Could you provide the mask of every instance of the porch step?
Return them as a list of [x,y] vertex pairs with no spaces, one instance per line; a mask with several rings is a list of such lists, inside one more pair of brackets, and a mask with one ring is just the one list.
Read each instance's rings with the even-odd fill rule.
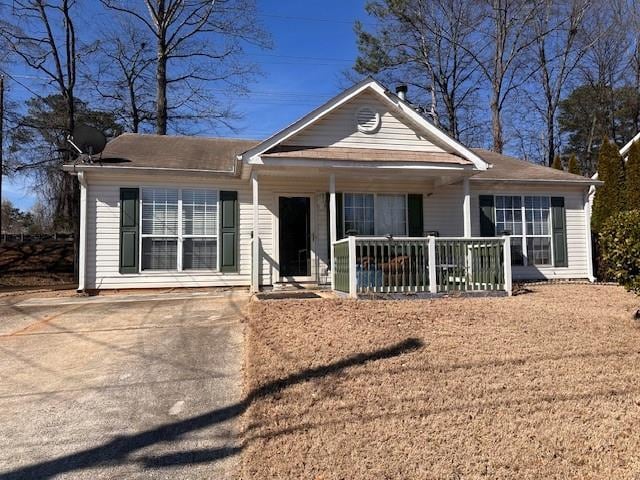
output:
[[302,282],[300,283],[277,283],[273,285],[272,290],[274,292],[292,291],[307,290],[330,290],[330,285],[319,285],[314,282]]

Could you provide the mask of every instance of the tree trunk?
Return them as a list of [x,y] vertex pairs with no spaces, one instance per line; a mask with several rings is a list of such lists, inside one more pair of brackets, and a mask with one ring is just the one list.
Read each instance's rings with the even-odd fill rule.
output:
[[133,81],[129,79],[129,91],[132,121],[132,133],[138,133],[139,129],[140,121],[140,115],[137,104]]
[[501,117],[501,103],[502,83],[505,73],[505,69],[503,61],[503,57],[505,53],[505,46],[507,35],[507,7],[502,0],[493,0],[492,5],[495,17],[495,38],[493,63],[492,94],[491,100],[492,124],[493,150],[498,153],[502,153],[504,145]]
[[502,153],[503,151],[504,144],[501,120],[501,113],[499,105],[499,101],[498,97],[499,93],[494,91],[493,96],[491,103],[492,123],[493,151],[497,153]]
[[158,49],[158,57],[156,75],[157,86],[156,105],[156,133],[160,135],[166,135],[167,131],[167,120],[168,114],[166,92],[167,94],[167,62],[166,53],[163,45],[159,42]]
[[555,132],[554,127],[553,116],[547,119],[547,150],[548,148],[547,157],[547,161],[548,167],[552,165],[555,155]]

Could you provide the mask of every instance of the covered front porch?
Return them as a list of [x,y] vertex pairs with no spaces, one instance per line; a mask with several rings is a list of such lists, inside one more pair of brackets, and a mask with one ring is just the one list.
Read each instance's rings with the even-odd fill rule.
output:
[[456,291],[473,292],[511,292],[511,279],[508,238],[472,238],[470,172],[464,168],[395,170],[392,174],[360,168],[302,168],[291,166],[285,169],[264,165],[253,169],[250,175],[253,202],[252,259],[251,287],[256,293],[261,287],[288,284],[303,286],[323,285],[350,296],[381,293],[413,293],[438,294]]

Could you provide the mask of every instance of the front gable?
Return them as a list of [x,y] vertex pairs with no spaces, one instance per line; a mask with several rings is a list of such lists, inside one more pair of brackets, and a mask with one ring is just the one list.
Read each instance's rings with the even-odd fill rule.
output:
[[[448,156],[460,159],[477,170],[484,171],[490,166],[484,160],[421,116],[409,103],[399,98],[373,79],[368,79],[351,87],[287,127],[240,156],[249,165],[262,163],[262,155],[279,150],[299,147],[337,149],[342,150],[361,149],[376,152],[390,150],[406,154],[414,153],[423,155]],[[366,155],[362,155],[362,160],[366,160]],[[428,164],[431,160],[422,160]]]
[[366,90],[339,107],[292,137],[282,142],[283,146],[334,147],[402,150],[441,153],[445,152],[452,153],[451,149],[441,144],[431,135],[422,128],[412,123],[405,117],[391,110],[388,104],[381,101],[379,96],[370,91]]

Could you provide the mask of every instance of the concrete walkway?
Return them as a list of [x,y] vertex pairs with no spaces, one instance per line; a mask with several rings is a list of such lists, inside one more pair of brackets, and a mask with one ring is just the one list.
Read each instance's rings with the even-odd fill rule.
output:
[[11,478],[235,478],[240,445],[237,432],[241,404],[243,343],[242,311],[250,296],[242,291],[223,292],[171,293],[160,295],[120,295],[88,298],[76,297],[18,299],[0,300],[0,479]]

